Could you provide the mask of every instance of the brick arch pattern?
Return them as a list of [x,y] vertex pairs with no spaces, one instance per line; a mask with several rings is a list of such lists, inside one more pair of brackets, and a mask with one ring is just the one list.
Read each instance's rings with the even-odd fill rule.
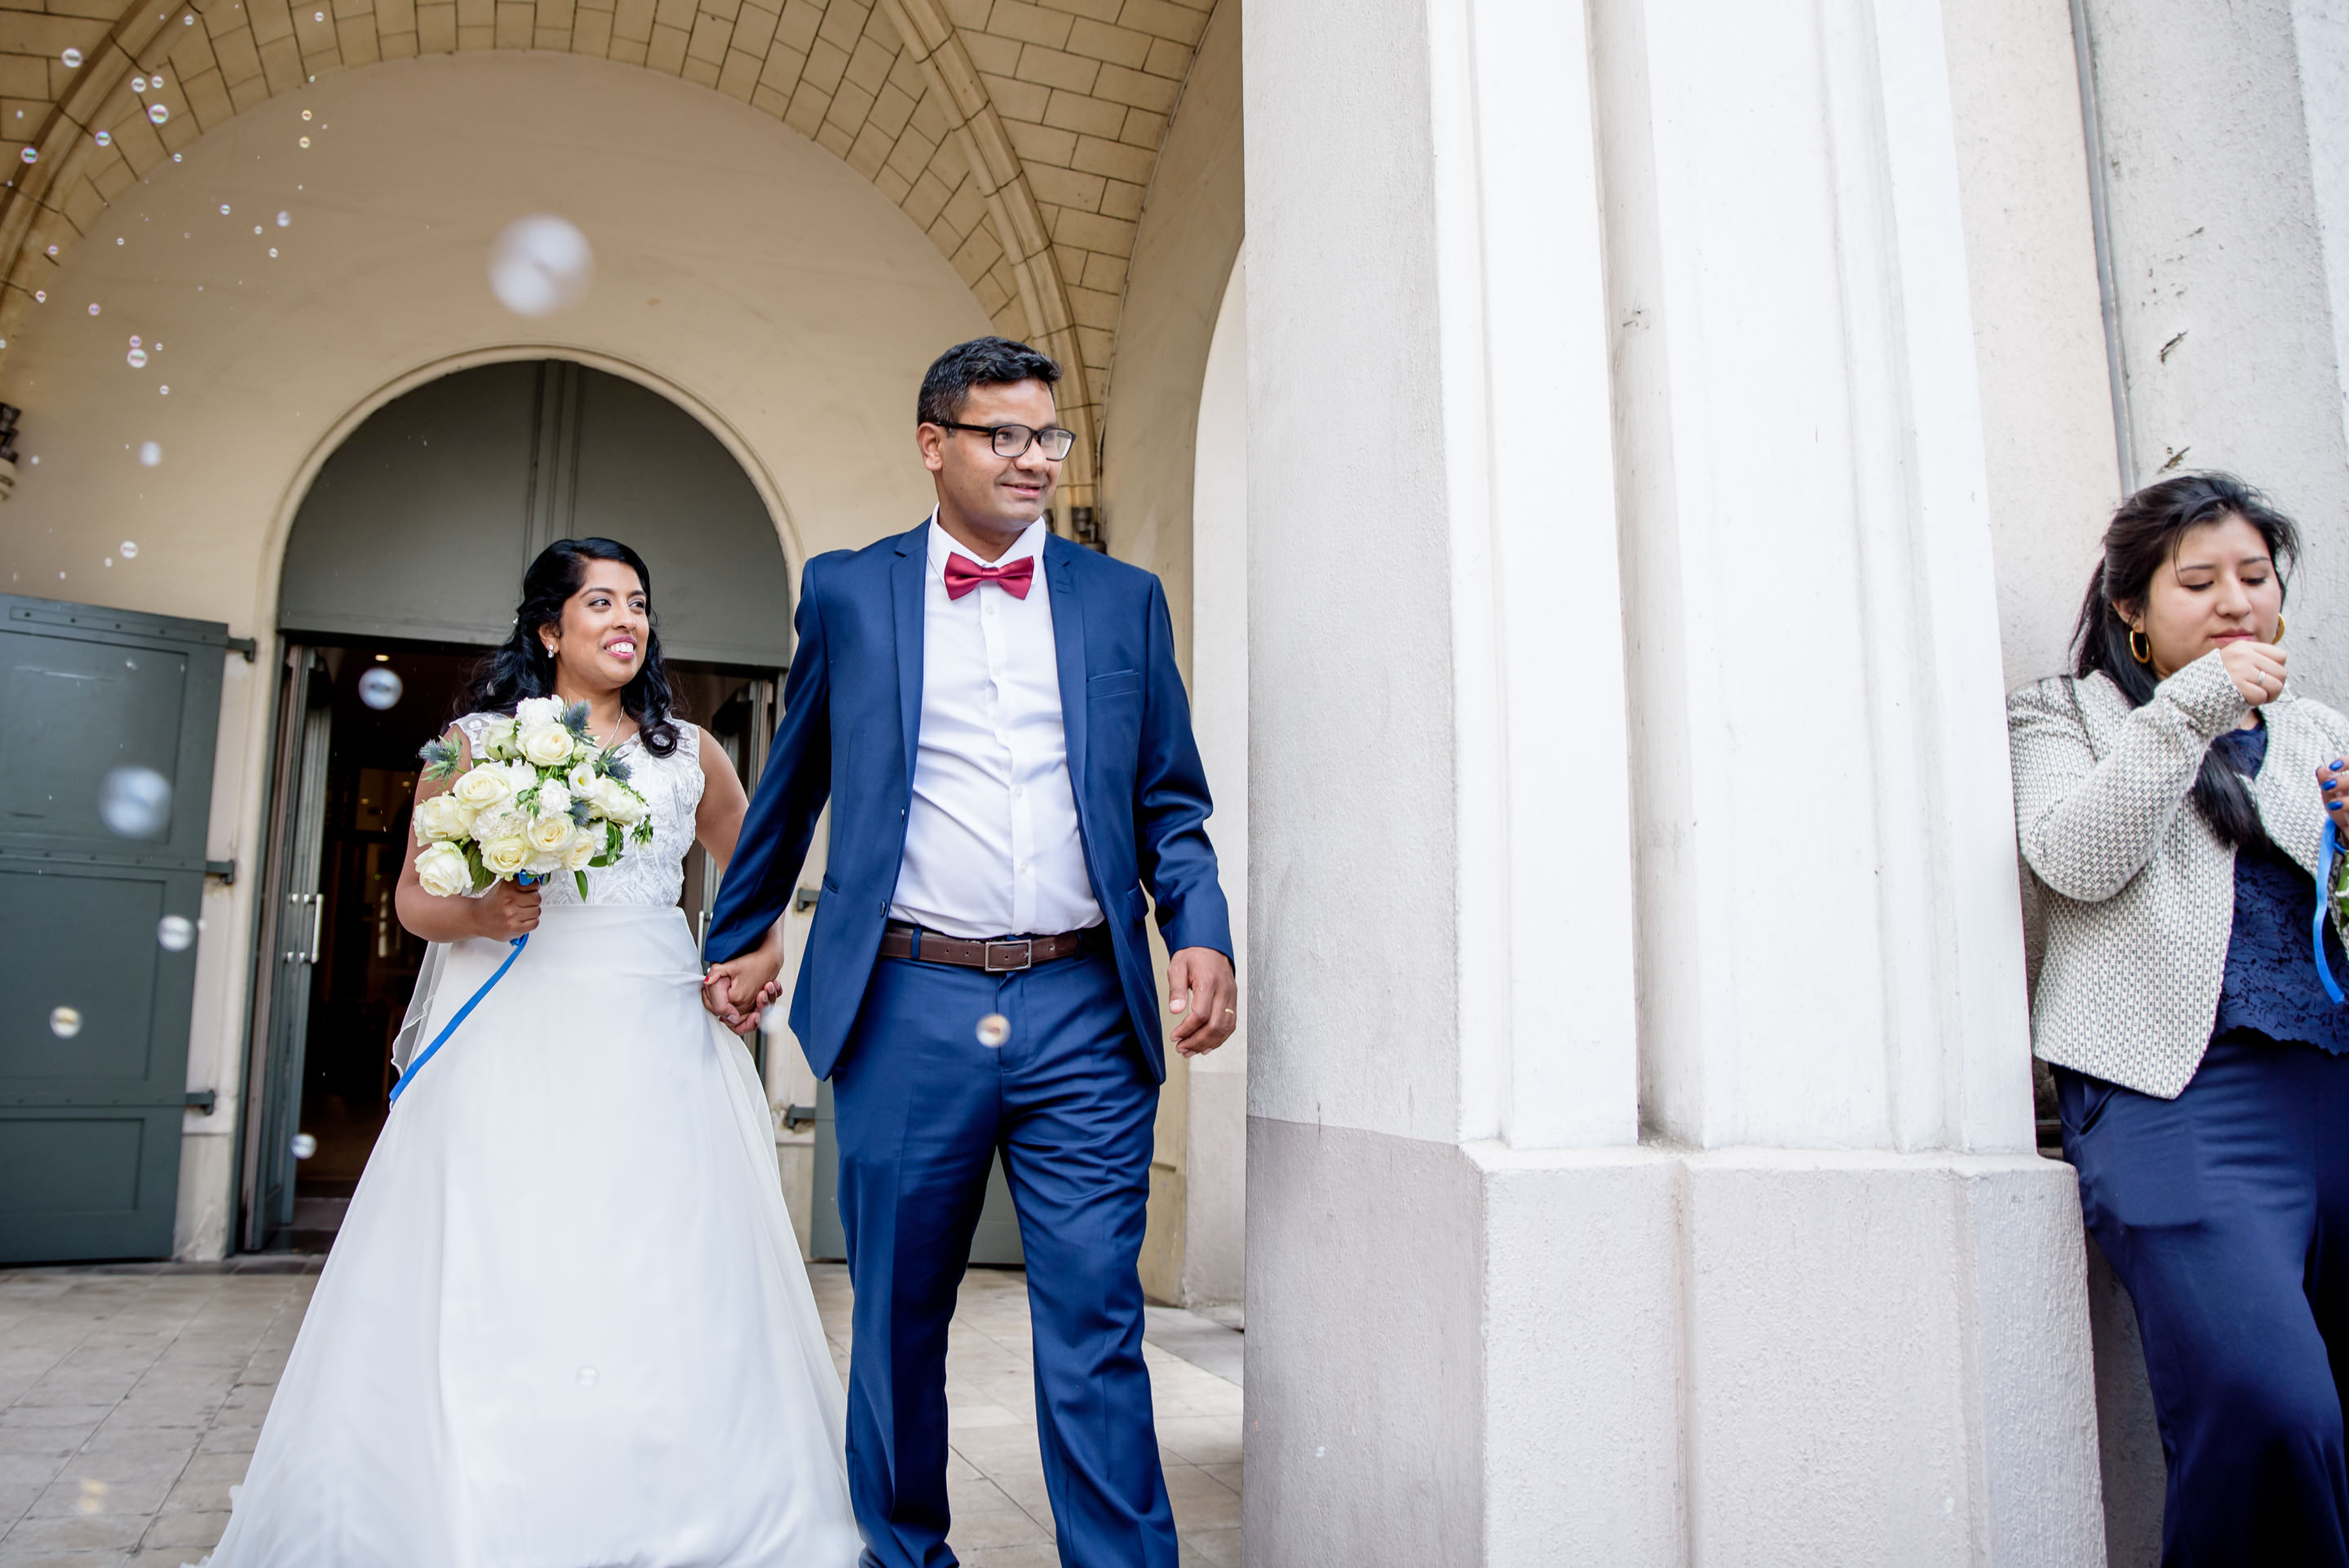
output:
[[1005,335],[1038,340],[1068,367],[1062,411],[1081,439],[1065,487],[1074,503],[1093,500],[1099,416],[1142,197],[1213,0],[0,0],[0,361],[64,255],[120,192],[211,128],[328,73],[424,53],[505,48],[580,53],[669,73],[739,98],[815,140],[862,173],[926,231]]

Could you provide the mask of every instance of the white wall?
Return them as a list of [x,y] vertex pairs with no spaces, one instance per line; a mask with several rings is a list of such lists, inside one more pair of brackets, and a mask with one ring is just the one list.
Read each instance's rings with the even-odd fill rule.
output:
[[1232,919],[1240,994],[1238,1026],[1225,1047],[1190,1063],[1189,1212],[1185,1241],[1185,1304],[1238,1303],[1245,1284],[1246,1088],[1250,990],[1247,961],[1248,804],[1247,479],[1246,251],[1234,262],[1217,315],[1199,394],[1192,505],[1193,574],[1192,688],[1194,727],[1216,808],[1211,826]]
[[[233,120],[120,197],[77,249],[12,348],[4,398],[23,407],[21,481],[5,514],[9,590],[221,620],[265,642],[260,665],[230,664],[210,855],[240,861],[236,888],[207,893],[189,1084],[221,1090],[221,1113],[189,1119],[179,1247],[216,1253],[232,1202],[227,1138],[239,1098],[251,894],[257,882],[278,562],[293,510],[338,432],[419,377],[484,357],[569,353],[650,381],[709,419],[778,508],[790,561],[911,525],[929,501],[908,431],[919,373],[941,346],[988,330],[979,305],[913,222],[846,166],[775,121],[719,94],[628,67],[548,53],[429,57],[336,75]],[[534,210],[565,214],[595,245],[598,269],[585,304],[534,322],[504,312],[485,284],[487,246],[506,221]],[[143,371],[124,362],[134,332],[154,356]],[[517,573],[503,555],[448,569]],[[135,447],[160,442],[163,464],[142,469]]]
[[2349,294],[2343,192],[2349,104],[2341,93],[2343,15],[2337,5],[2259,0],[2214,8],[2197,0],[2087,0],[2130,416],[2139,484],[2168,467],[2231,469],[2262,488],[2304,524],[2308,554],[2292,589],[2287,642],[2296,687],[2336,705],[2349,700],[2349,462],[2335,302]]

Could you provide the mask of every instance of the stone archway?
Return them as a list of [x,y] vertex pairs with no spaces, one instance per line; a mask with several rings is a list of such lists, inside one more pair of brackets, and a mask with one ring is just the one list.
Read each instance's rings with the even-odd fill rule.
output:
[[1067,489],[1071,503],[1091,503],[1097,474],[1099,418],[1136,224],[1155,156],[1206,21],[1206,8],[1175,0],[1105,0],[1070,10],[1007,0],[786,0],[778,12],[748,0],[211,0],[193,5],[134,0],[112,20],[9,10],[18,54],[0,153],[14,174],[0,199],[0,355],[39,304],[57,263],[119,193],[201,135],[331,73],[423,54],[523,48],[595,56],[682,77],[744,101],[817,141],[890,196],[952,263],[1002,333],[1038,340],[1068,367],[1063,414],[1081,438]]

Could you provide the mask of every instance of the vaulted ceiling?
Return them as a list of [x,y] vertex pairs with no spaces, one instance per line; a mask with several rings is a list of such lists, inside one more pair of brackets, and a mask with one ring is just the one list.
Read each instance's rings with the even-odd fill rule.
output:
[[1038,342],[1064,364],[1062,414],[1081,438],[1068,480],[1072,500],[1091,500],[1097,426],[1134,233],[1154,162],[1213,0],[205,0],[193,5],[135,0],[56,0],[45,10],[0,0],[0,159],[13,174],[0,191],[0,356],[66,253],[122,191],[208,129],[328,73],[431,52],[526,48],[590,55],[678,76],[740,99],[817,141],[864,176],[927,232],[1005,335]]

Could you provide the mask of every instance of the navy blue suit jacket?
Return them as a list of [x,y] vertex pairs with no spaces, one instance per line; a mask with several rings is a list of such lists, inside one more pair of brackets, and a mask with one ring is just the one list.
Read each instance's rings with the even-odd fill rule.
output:
[[[922,701],[927,521],[906,534],[811,559],[803,573],[782,717],[718,901],[705,951],[718,962],[754,948],[786,908],[826,798],[833,803],[828,863],[789,1019],[815,1074],[828,1078],[842,1057],[865,992],[902,864]],[[1160,1013],[1145,932],[1146,887],[1170,951],[1200,946],[1231,954],[1228,910],[1204,823],[1212,807],[1174,653],[1170,613],[1155,575],[1051,536],[1045,549],[1069,766],[1092,892],[1102,910],[1135,1031],[1154,1075],[1164,1078]]]

